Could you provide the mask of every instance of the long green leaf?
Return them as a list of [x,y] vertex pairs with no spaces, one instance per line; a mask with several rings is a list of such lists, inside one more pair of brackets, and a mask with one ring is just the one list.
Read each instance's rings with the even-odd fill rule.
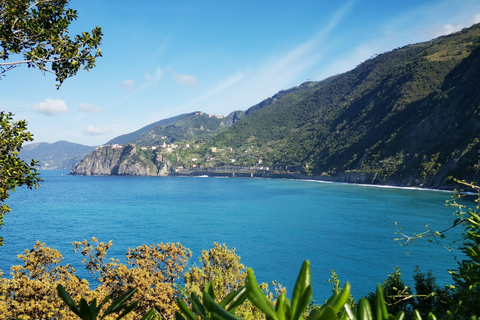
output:
[[123,310],[119,315],[116,320],[120,320],[137,307],[139,303],[139,301],[136,301],[130,305],[126,306],[124,306]]
[[175,320],[188,320],[180,313],[182,312],[176,311],[175,314]]
[[190,299],[190,296],[181,285],[178,285],[178,288],[182,296],[184,296],[185,299]]
[[74,301],[65,289],[61,284],[58,284],[57,287],[57,292],[60,297],[70,309],[73,312],[78,316],[80,316],[80,312]]
[[405,317],[405,313],[404,311],[400,311],[395,315],[394,320],[403,320]]
[[344,310],[344,315],[347,315],[346,319],[350,319],[353,320],[355,319],[355,315],[348,304],[345,304],[344,306],[345,312]]
[[193,313],[188,307],[184,301],[180,298],[177,298],[177,304],[182,313],[186,316],[187,316],[188,320],[197,320],[197,319]]
[[294,289],[291,300],[291,312],[294,317],[297,313],[297,305],[298,307],[300,297],[303,295],[307,287],[311,286],[311,271],[310,264],[309,260],[305,260],[303,263],[295,284]]
[[245,287],[238,288],[236,296],[230,301],[226,309],[226,310],[230,312],[234,312],[236,308],[244,302],[247,298],[247,291]]
[[383,290],[380,284],[378,284],[376,291],[376,301],[375,305],[376,313],[377,320],[388,319],[388,313],[383,294]]
[[139,320],[148,320],[152,319],[155,314],[155,308],[153,307]]
[[214,300],[216,299],[214,290],[213,285],[213,283],[209,282],[208,282],[204,290],[204,294],[206,291],[213,299]]
[[247,294],[249,299],[252,303],[254,305],[264,313],[266,317],[275,320],[279,320],[277,315],[270,302],[266,297],[263,292],[259,286],[253,273],[253,270],[249,268],[247,271],[247,276],[245,282],[245,287],[247,290]]
[[188,294],[183,287],[179,285],[178,287],[180,292],[183,297],[191,302],[192,306],[192,310],[197,313],[203,318],[206,318],[206,314],[205,309],[199,299],[196,293],[192,291],[191,295]]
[[219,303],[218,303],[222,308],[226,308],[225,307],[237,294],[237,292],[236,291],[232,291]]
[[134,295],[137,290],[136,288],[132,288],[126,292],[121,296],[113,301],[112,303],[103,314],[102,318],[109,314],[118,312],[119,311],[125,307],[124,303],[128,300]]
[[193,311],[199,314],[202,318],[206,318],[207,317],[205,308],[198,297],[198,295],[194,292],[192,292],[190,302],[191,300]]
[[[324,306],[320,309],[314,309],[310,314],[307,320],[337,320],[337,315],[331,306]],[[314,311],[317,310],[319,311]]]
[[356,314],[357,318],[357,320],[373,320],[373,317],[371,307],[369,301],[365,298],[361,298],[357,306]]
[[321,311],[320,310],[322,309],[316,308],[312,310],[306,320],[317,320],[319,319],[321,315]]
[[285,293],[281,293],[277,299],[275,310],[279,320],[290,320],[289,317],[286,316],[287,310],[286,311],[287,306],[286,306],[288,298],[287,300]]
[[294,314],[292,314],[292,320],[297,320],[301,318],[306,308],[309,304],[311,300],[313,293],[311,286],[307,286],[303,293],[299,298],[297,302],[297,306],[296,310]]
[[332,307],[335,311],[336,313],[340,312],[345,303],[347,303],[348,300],[350,296],[350,285],[347,281],[344,287],[333,304]]
[[418,310],[414,310],[412,319],[415,320],[422,320],[422,318]]
[[95,320],[95,319],[91,313],[90,307],[86,300],[82,298],[79,303],[79,307],[80,313],[79,317],[83,320]]
[[203,296],[203,301],[206,308],[212,314],[212,318],[220,320],[220,319],[225,320],[241,320],[230,313],[221,307],[215,302],[213,297],[208,294],[205,289]]
[[429,312],[427,316],[428,318],[428,320],[437,320],[437,318],[433,313]]

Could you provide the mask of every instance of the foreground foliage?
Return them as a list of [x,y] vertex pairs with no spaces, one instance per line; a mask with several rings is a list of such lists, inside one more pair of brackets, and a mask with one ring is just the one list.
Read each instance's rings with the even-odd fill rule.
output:
[[[186,267],[192,251],[176,243],[145,245],[127,251],[125,265],[115,258],[106,258],[112,243],[102,243],[95,239],[74,243],[74,250],[83,254],[85,267],[96,277],[98,286],[91,290],[88,281],[77,278],[74,268],[69,265],[62,265],[62,255],[57,251],[37,242],[32,250],[27,250],[18,257],[24,265],[11,267],[10,278],[0,278],[0,319],[20,318],[25,319],[56,318],[71,319],[123,318],[148,320],[152,317],[181,320],[246,320],[255,319],[278,320],[318,320],[425,319],[477,319],[480,302],[480,208],[470,209],[453,201],[454,207],[459,208],[454,226],[465,226],[464,242],[461,249],[468,257],[459,263],[458,270],[451,271],[454,283],[444,288],[438,287],[432,274],[415,271],[415,291],[404,284],[398,267],[374,292],[356,302],[350,296],[350,286],[347,282],[341,290],[337,275],[333,272],[330,282],[334,285],[332,296],[323,304],[315,304],[312,300],[311,273],[309,261],[304,261],[289,300],[284,288],[277,286],[274,293],[267,290],[265,284],[258,285],[252,269],[246,269],[233,249],[216,243],[210,250],[203,251],[198,266]],[[440,232],[432,232],[431,237],[441,236]],[[472,184],[466,184],[478,191],[480,188]],[[185,283],[185,290],[180,285],[183,276]]]
[[[9,206],[5,202],[9,197],[9,192],[14,190],[18,187],[25,186],[30,189],[35,188],[39,185],[41,179],[35,167],[36,163],[35,159],[28,163],[20,159],[19,153],[24,142],[28,142],[33,140],[32,134],[27,129],[27,124],[25,120],[13,121],[13,113],[0,112],[0,205],[0,228],[3,224],[3,215],[11,211]],[[3,237],[0,237],[0,245],[3,245]]]
[[48,72],[56,75],[57,87],[60,87],[64,80],[76,74],[80,68],[87,70],[94,68],[96,58],[101,57],[101,52],[98,48],[102,39],[102,30],[97,26],[90,32],[83,32],[72,39],[69,35],[68,29],[71,23],[78,18],[77,11],[67,7],[70,0],[0,0],[0,59],[6,62],[0,62],[0,76],[16,67],[23,65],[38,69],[43,72]]

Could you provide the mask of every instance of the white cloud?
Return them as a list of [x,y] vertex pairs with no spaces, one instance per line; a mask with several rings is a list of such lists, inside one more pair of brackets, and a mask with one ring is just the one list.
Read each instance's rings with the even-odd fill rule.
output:
[[128,90],[134,90],[135,88],[135,82],[132,80],[128,79],[124,81],[121,84],[122,87]]
[[453,33],[461,30],[464,28],[470,27],[472,25],[480,22],[480,12],[476,14],[468,21],[466,21],[456,25],[448,24],[444,25],[442,29],[441,27],[440,34],[438,35],[443,35]]
[[37,104],[33,105],[32,109],[37,112],[52,116],[57,115],[68,112],[69,110],[66,104],[63,100],[57,99],[52,99],[48,98],[44,101]]
[[92,114],[99,114],[103,112],[103,109],[97,106],[90,104],[84,103],[80,103],[82,104],[79,104],[78,108],[80,111]]
[[149,73],[145,73],[144,75],[147,81],[147,83],[143,85],[141,89],[150,84],[154,84],[158,82],[162,76],[162,72],[160,68],[156,68],[153,75],[152,75]]
[[245,74],[239,71],[232,76],[222,81],[199,97],[189,102],[178,109],[179,110],[189,109],[193,107],[197,108],[200,103],[213,97],[233,86],[245,78]]
[[112,130],[104,126],[98,127],[96,127],[92,125],[91,125],[81,132],[85,135],[90,136],[96,136],[105,135],[113,132],[112,131]]
[[198,84],[198,80],[194,77],[189,75],[185,75],[181,74],[173,73],[172,76],[176,82],[182,85],[196,85]]

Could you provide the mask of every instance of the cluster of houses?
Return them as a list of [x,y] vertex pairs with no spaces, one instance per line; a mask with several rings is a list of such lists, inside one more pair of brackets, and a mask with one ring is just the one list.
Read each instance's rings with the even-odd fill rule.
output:
[[[140,147],[141,150],[156,150],[157,148],[161,148],[166,150],[167,152],[171,152],[179,147],[179,145],[175,144],[166,144],[165,141],[162,145],[158,146]],[[102,145],[95,148],[95,150],[102,149],[100,148],[105,148],[120,149],[124,147],[123,145],[115,144],[111,144],[109,145]],[[188,143],[183,146],[184,149],[188,149],[190,146]],[[134,144],[130,144],[128,145],[135,146],[135,144]]]
[[[173,144],[168,144],[164,142],[162,145],[145,147],[147,146],[138,147],[142,150],[153,150],[162,149],[167,152],[172,152],[180,147],[185,150],[190,148],[190,144],[187,143],[183,145]],[[261,166],[263,160],[259,159],[258,162],[258,166],[250,167],[242,167],[241,171],[242,170],[267,171],[271,168],[265,166]],[[95,150],[106,148],[116,149],[116,150],[124,148],[127,145],[113,144],[108,145],[104,145],[98,146]],[[197,158],[192,158],[190,161],[193,163],[188,167],[194,170],[199,168],[200,166],[194,162],[201,160]],[[216,153],[222,151],[216,147],[211,147],[210,150],[212,153]],[[182,172],[184,169],[184,167],[180,166],[175,168],[175,172]],[[236,161],[236,159],[230,157],[229,162],[233,165]],[[229,153],[233,153],[233,148],[229,147],[225,149]],[[206,161],[214,161],[215,157],[211,158],[207,158]],[[233,171],[238,171],[240,166],[234,166],[235,170]],[[220,170],[229,170],[229,167],[224,167]],[[212,167],[210,167],[210,170],[219,170]],[[135,146],[135,144],[127,144],[130,146]]]

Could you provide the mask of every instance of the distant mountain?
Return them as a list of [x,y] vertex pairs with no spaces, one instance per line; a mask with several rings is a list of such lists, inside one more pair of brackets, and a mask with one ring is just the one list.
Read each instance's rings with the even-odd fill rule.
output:
[[141,136],[141,135],[146,133],[158,126],[166,126],[174,123],[180,119],[186,116],[186,114],[182,114],[177,116],[166,119],[161,120],[146,126],[134,132],[127,134],[122,135],[115,138],[107,142],[106,144],[127,144]]
[[78,144],[65,141],[59,141],[54,143],[43,143],[45,142],[28,144],[23,146],[20,155],[21,159],[29,161],[32,159],[38,160],[40,169],[61,169],[70,170],[81,160],[88,154],[95,149],[95,147]]
[[160,145],[164,143],[172,143],[180,141],[185,141],[203,139],[213,136],[226,129],[241,118],[245,114],[242,110],[233,112],[228,116],[223,116],[211,115],[198,111],[158,121],[142,128],[134,132],[120,136],[109,141],[105,145],[114,144],[126,144],[130,143],[142,146]]
[[[475,25],[460,32],[422,43],[402,47],[367,60],[351,71],[318,82],[310,81],[290,89],[282,91],[250,108],[230,126],[222,126],[217,120],[199,125],[197,119],[179,118],[174,127],[168,125],[156,126],[130,142],[147,148],[129,148],[128,153],[116,154],[119,163],[111,163],[112,168],[122,163],[124,167],[149,166],[149,172],[136,170],[138,174],[156,175],[167,170],[197,169],[210,170],[227,166],[240,169],[263,168],[282,173],[296,173],[311,177],[341,181],[437,187],[451,184],[453,178],[478,181],[480,177],[480,25]],[[129,170],[92,173],[88,166],[81,163],[71,172],[79,174],[128,174]],[[177,147],[155,148],[163,141]],[[98,151],[97,158],[109,157],[104,151]],[[199,117],[201,112],[189,115]],[[89,166],[94,165],[90,157]]]

